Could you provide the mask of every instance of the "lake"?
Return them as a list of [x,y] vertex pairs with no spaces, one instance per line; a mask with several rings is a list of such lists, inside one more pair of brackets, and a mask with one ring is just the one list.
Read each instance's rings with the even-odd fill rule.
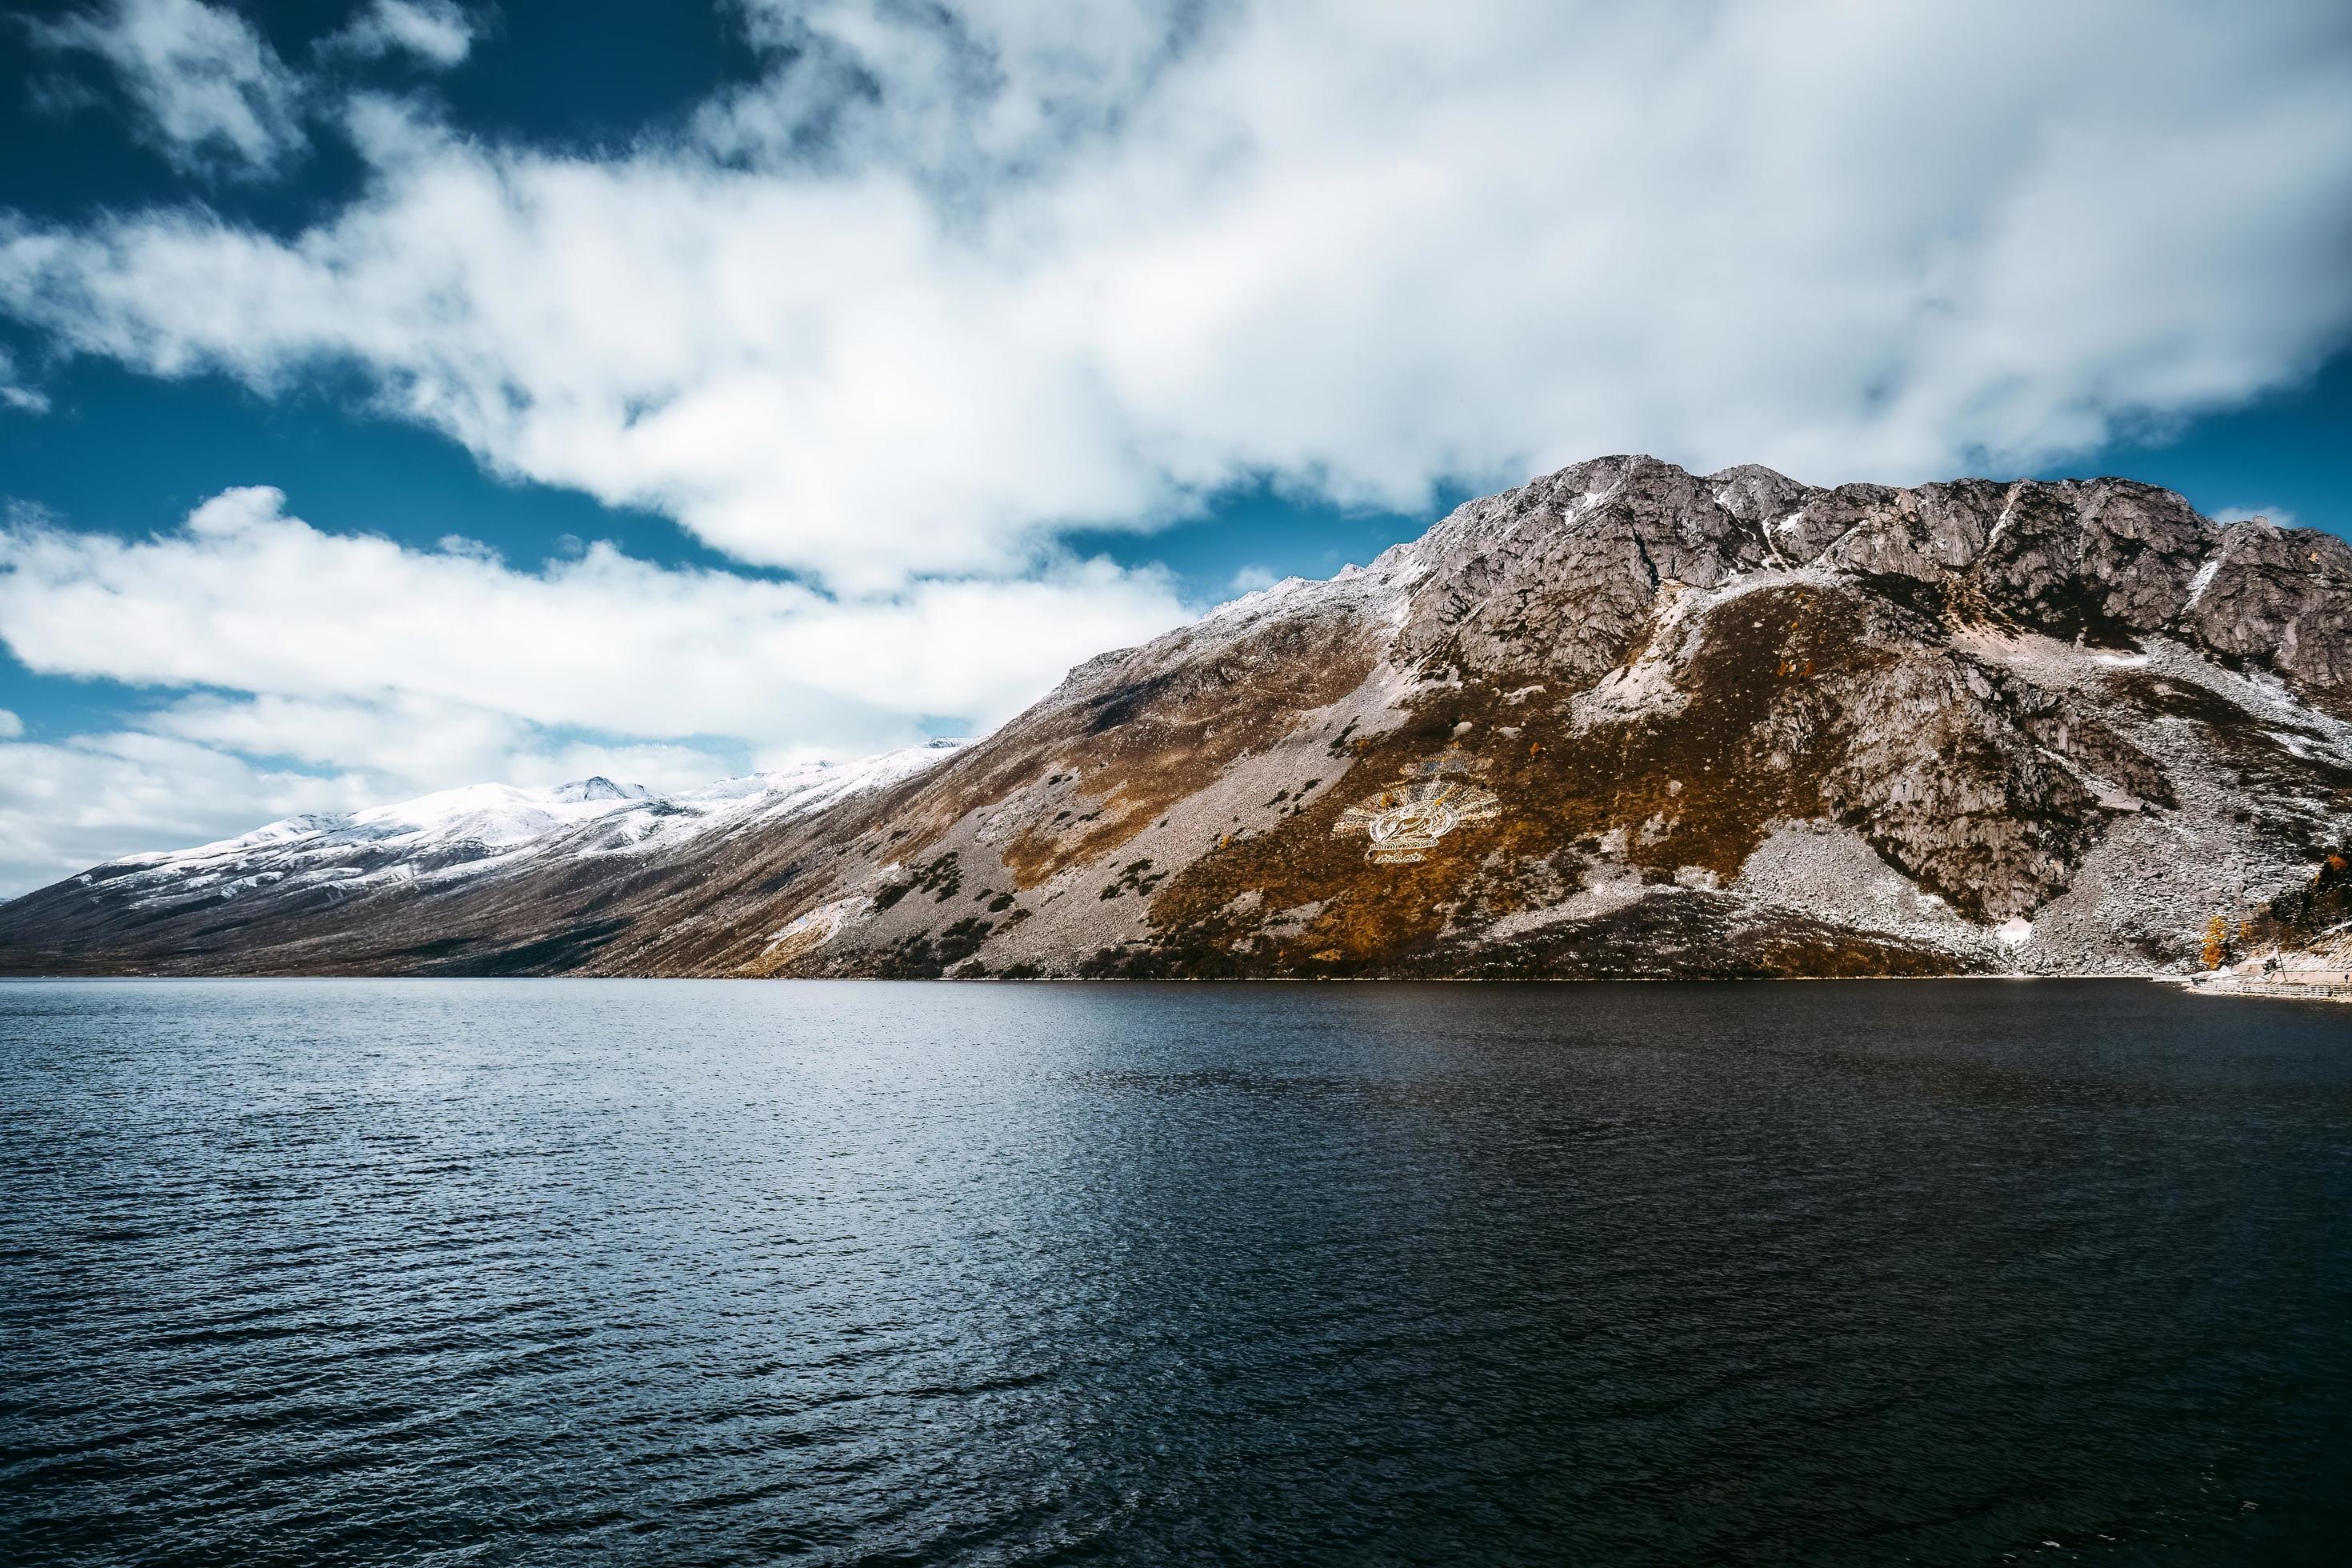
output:
[[504,981],[0,983],[0,1554],[16,1563],[2340,1563],[2352,1538],[2352,1008],[2194,998],[2144,982],[1170,986]]

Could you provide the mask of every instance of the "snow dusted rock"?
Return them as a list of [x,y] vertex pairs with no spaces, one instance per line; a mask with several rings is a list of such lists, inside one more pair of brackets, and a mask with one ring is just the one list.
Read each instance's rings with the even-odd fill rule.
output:
[[1150,643],[1089,659],[1025,713],[975,744],[652,797],[600,780],[526,800],[460,791],[362,822],[280,824],[230,845],[109,865],[0,910],[0,964],[174,970],[767,974],[1646,975],[2180,972],[2195,964],[2203,925],[2304,884],[2352,823],[2352,550],[2331,537],[2252,522],[2216,529],[2169,492],[2116,479],[1815,489],[1752,465],[1700,477],[1645,457],[1588,461],[1460,508],[1421,538],[1327,582],[1282,582]]
[[551,794],[552,799],[564,804],[602,802],[649,798],[655,793],[641,785],[619,784],[599,775],[557,786]]
[[2352,548],[2337,536],[2305,530],[2282,530],[2259,518],[2230,525],[2200,570],[2212,570],[2186,616],[2198,640],[2226,658],[2268,663],[2283,676],[2324,696],[2340,712],[2352,704]]
[[454,895],[468,894],[609,859],[645,860],[675,855],[706,838],[722,838],[814,815],[936,765],[961,742],[940,742],[845,764],[820,763],[723,781],[671,796],[599,776],[538,791],[497,784],[467,786],[355,813],[291,816],[236,837],[186,850],[125,857],[0,908],[0,958],[23,951],[69,961],[77,944],[122,931],[152,931],[189,940],[185,953],[140,948],[145,966],[221,952],[288,951],[284,968],[341,967],[310,952],[348,952],[344,940],[327,941],[328,931],[399,930],[428,892],[440,908]]

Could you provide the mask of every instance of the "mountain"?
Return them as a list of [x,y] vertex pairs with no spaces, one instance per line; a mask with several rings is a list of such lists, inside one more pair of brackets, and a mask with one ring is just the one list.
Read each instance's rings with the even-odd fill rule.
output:
[[1285,581],[1152,642],[1082,664],[1042,701],[982,742],[689,797],[462,792],[329,823],[301,819],[203,850],[118,861],[0,908],[0,966],[16,971],[1425,976],[2171,973],[2195,968],[2209,918],[2238,919],[2310,880],[2352,825],[2352,550],[2335,536],[2249,521],[2218,528],[2169,491],[2121,479],[1811,488],[1755,466],[1700,477],[1647,457],[1587,461],[1457,510],[1423,538],[1327,582]]
[[[0,907],[0,967],[15,970],[283,973],[399,972],[422,964],[442,973],[515,973],[555,966],[597,942],[575,928],[546,941],[404,940],[456,907],[524,910],[551,882],[641,885],[646,872],[689,855],[715,853],[916,774],[961,743],[946,740],[846,764],[818,763],[722,781],[697,791],[667,795],[597,776],[541,791],[481,784],[348,815],[291,816],[239,837],[182,851],[129,856]],[[474,947],[486,946],[495,956],[468,961]]]

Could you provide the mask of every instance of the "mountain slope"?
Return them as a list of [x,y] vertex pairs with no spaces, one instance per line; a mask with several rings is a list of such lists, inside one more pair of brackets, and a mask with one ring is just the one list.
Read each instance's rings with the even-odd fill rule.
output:
[[564,966],[596,944],[576,929],[548,942],[433,936],[417,943],[404,939],[462,907],[527,908],[552,882],[631,884],[684,858],[785,826],[935,766],[961,742],[940,742],[847,764],[817,763],[721,781],[699,790],[667,795],[596,777],[541,791],[480,784],[352,814],[292,816],[246,835],[186,850],[130,856],[0,907],[0,960],[18,969],[107,970],[215,957],[239,972],[396,971],[426,962],[442,973],[507,973]]
[[2169,492],[2122,480],[1809,488],[1757,467],[1699,477],[1644,457],[1583,463],[1460,509],[1421,539],[1327,583],[1285,582],[1141,647],[1101,656],[987,740],[821,804],[614,855],[586,853],[601,815],[490,874],[283,909],[227,931],[109,895],[116,867],[0,908],[0,963],[171,970],[843,974],[1664,974],[2165,972],[2194,964],[2203,923],[2305,883],[2352,819],[2352,556],[2336,537],[2249,521],[2217,529]]

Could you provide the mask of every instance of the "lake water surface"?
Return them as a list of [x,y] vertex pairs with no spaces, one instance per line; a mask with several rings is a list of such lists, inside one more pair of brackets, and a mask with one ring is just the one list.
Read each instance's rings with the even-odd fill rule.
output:
[[2352,1557],[2352,1008],[2189,998],[2139,983],[1568,986],[1184,986],[408,981],[0,984],[0,1556],[15,1563],[2338,1563]]

